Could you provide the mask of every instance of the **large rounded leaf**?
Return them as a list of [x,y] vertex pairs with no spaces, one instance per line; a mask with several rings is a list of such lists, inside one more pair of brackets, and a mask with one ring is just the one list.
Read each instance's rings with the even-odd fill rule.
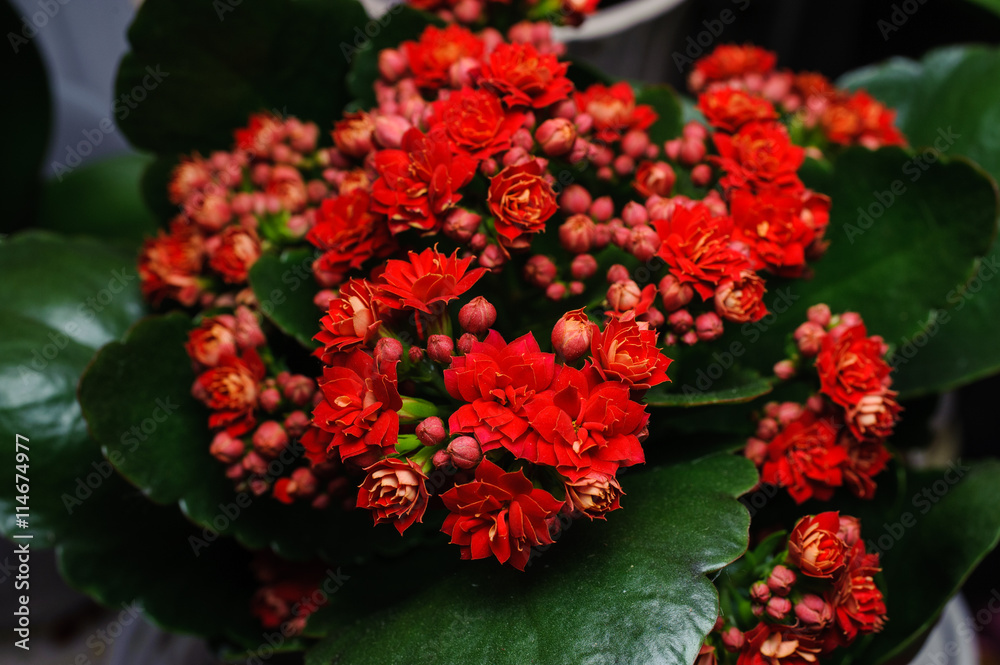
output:
[[148,0],[143,3],[127,35],[133,50],[121,62],[116,87],[115,117],[130,141],[137,147],[170,154],[230,147],[233,128],[244,126],[250,113],[265,111],[316,121],[325,132],[349,99],[344,83],[349,64],[348,55],[356,39],[367,39],[363,33],[368,19],[356,0],[257,0],[249,3],[232,0]]
[[[621,512],[609,515],[607,522],[573,523],[560,540],[523,572],[499,567],[495,561],[447,563],[459,555],[453,546],[436,553],[428,562],[409,560],[398,574],[387,573],[385,568],[346,570],[351,579],[333,600],[334,606],[311,622],[312,629],[328,630],[331,635],[307,655],[307,665],[337,663],[545,663],[549,664],[658,663],[685,664],[693,662],[703,638],[718,617],[718,596],[707,576],[745,552],[750,515],[734,498],[751,489],[758,477],[748,460],[720,454],[692,462],[637,472],[622,482],[627,492]],[[443,568],[458,570],[443,575]]]
[[80,493],[88,491],[87,482],[100,484],[110,470],[97,447],[89,439],[75,398],[78,378],[99,346],[119,336],[144,310],[131,257],[107,248],[94,240],[64,238],[41,232],[28,232],[0,242],[0,265],[6,290],[0,311],[4,329],[0,339],[0,436],[11,445],[11,458],[0,474],[0,530],[9,535],[15,529],[13,443],[17,433],[29,439],[30,519],[29,530],[39,548],[52,545],[59,530],[71,521],[72,500]]
[[[963,155],[974,159],[1000,181],[1000,88],[982,83],[1000,79],[1000,49],[985,47],[954,47],[934,51],[919,62],[899,58],[849,74],[841,82],[852,88],[865,88],[880,100],[898,109],[897,123],[914,145],[941,151],[948,155]],[[899,346],[893,360],[897,370],[897,385],[905,394],[918,394],[949,389],[1000,370],[1000,346],[992,343],[1000,317],[1000,280],[993,279],[1000,270],[1000,244],[995,243],[985,254],[976,275],[967,286],[961,282],[941,285],[945,299],[926,332],[890,340]],[[960,198],[956,193],[950,201],[959,204]]]
[[312,264],[315,257],[314,252],[305,249],[285,251],[281,255],[265,254],[250,269],[249,281],[265,316],[284,332],[294,337],[300,344],[311,349],[318,345],[312,338],[320,329],[319,322],[324,313],[314,304],[314,297],[319,289],[312,272]]

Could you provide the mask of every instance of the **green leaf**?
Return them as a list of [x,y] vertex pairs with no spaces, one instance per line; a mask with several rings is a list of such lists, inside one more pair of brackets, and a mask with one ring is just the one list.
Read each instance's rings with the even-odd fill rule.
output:
[[366,31],[352,35],[349,46],[351,67],[347,79],[348,90],[361,108],[370,108],[376,105],[374,83],[379,79],[378,60],[378,53],[387,48],[396,48],[404,41],[417,39],[428,25],[444,26],[444,22],[436,16],[413,8],[402,2],[391,7],[386,14],[379,18],[370,20],[365,27]]
[[[1000,78],[1000,49],[974,46],[947,48],[933,51],[919,62],[899,58],[849,74],[841,82],[852,88],[864,88],[877,98],[898,110],[897,124],[914,146],[933,147],[948,155],[962,155],[972,158],[1000,181],[1000,90],[981,82]],[[906,396],[951,389],[1000,370],[1000,347],[993,343],[1000,300],[1000,281],[994,280],[1000,260],[1000,244],[995,242],[987,251],[975,277],[967,286],[958,281],[943,286],[946,298],[924,334],[912,335],[897,341],[899,348],[894,360],[897,370],[896,385]]]
[[83,233],[100,238],[127,240],[135,249],[145,237],[153,234],[158,227],[157,220],[143,202],[140,183],[143,173],[152,160],[148,155],[126,154],[83,166],[62,178],[50,180],[46,183],[42,198],[38,226],[52,231],[75,234]]
[[921,635],[933,626],[946,602],[959,591],[964,581],[980,562],[1000,541],[1000,513],[996,509],[1000,496],[1000,462],[994,460],[969,467],[957,461],[947,470],[908,471],[903,501],[875,518],[863,518],[863,533],[868,549],[880,552],[885,583],[888,620],[885,629],[865,649],[857,662],[880,664],[903,652]]
[[978,5],[1000,16],[1000,0],[967,0],[967,1]]
[[333,600],[334,606],[310,624],[313,629],[331,630],[330,636],[308,654],[306,664],[411,662],[416,663],[608,663],[693,662],[703,639],[718,617],[718,595],[706,575],[729,563],[747,549],[749,514],[734,498],[754,486],[758,475],[747,460],[727,455],[716,455],[692,462],[630,474],[623,482],[627,492],[621,512],[609,515],[606,523],[573,522],[558,542],[523,573],[498,566],[495,561],[458,562],[455,547],[436,553],[427,562],[405,561],[405,571],[388,575],[385,568],[350,570],[351,580]]
[[314,304],[314,296],[320,290],[312,275],[312,264],[316,254],[312,251],[303,249],[283,252],[280,256],[265,254],[252,266],[249,276],[250,284],[260,304],[261,311],[282,331],[294,337],[300,344],[310,349],[319,346],[312,338],[319,330],[319,321],[324,313]]
[[665,85],[649,85],[641,88],[636,96],[636,104],[647,104],[653,107],[659,117],[655,123],[649,128],[648,133],[653,144],[662,145],[665,141],[679,137],[683,126],[683,113],[679,97],[673,89]]
[[6,290],[0,313],[5,331],[0,336],[0,433],[12,456],[0,474],[0,531],[9,535],[16,530],[15,519],[13,444],[17,433],[29,439],[30,516],[29,529],[36,547],[51,547],[59,530],[71,521],[63,497],[74,497],[92,473],[97,473],[97,484],[108,468],[98,448],[89,439],[76,400],[77,380],[98,346],[119,336],[144,308],[131,258],[90,239],[69,239],[33,230],[0,242],[0,258]]
[[[720,364],[718,368],[722,380],[716,382],[712,376],[706,372],[706,368],[699,368],[699,378],[692,384],[679,385],[675,383],[655,387],[646,394],[644,401],[648,405],[656,407],[690,407],[748,402],[771,392],[772,388],[771,381],[763,377],[755,370],[747,368],[735,368],[727,373]],[[708,365],[707,370],[714,370],[714,365]]]
[[234,128],[245,126],[249,114],[263,110],[314,121],[326,132],[348,101],[345,78],[356,29],[363,30],[368,20],[360,4],[352,0],[262,0],[240,3],[206,0],[149,0],[143,3],[127,35],[132,48],[121,63],[116,84],[115,115],[123,131],[135,147],[172,154],[230,147]]

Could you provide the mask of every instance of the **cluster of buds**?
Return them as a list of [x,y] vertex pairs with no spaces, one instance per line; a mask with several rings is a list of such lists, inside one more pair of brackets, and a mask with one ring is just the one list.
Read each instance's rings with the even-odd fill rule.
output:
[[256,314],[249,307],[240,305],[233,313],[207,316],[189,334],[186,348],[197,377],[191,393],[210,410],[208,425],[214,433],[210,448],[210,454],[226,466],[226,476],[233,481],[237,491],[248,491],[257,497],[270,492],[279,502],[290,503],[296,499],[307,500],[316,508],[327,507],[332,496],[343,494],[346,478],[339,476],[335,463],[312,469],[300,461],[302,447],[299,442],[316,436],[309,413],[319,398],[315,379],[281,370],[277,374],[261,356],[267,357],[266,340]]
[[696,62],[689,78],[689,86],[695,92],[704,92],[700,106],[710,118],[717,109],[726,109],[727,116],[734,113],[760,115],[773,103],[784,114],[796,114],[793,123],[801,132],[805,143],[819,149],[831,144],[843,146],[860,145],[873,149],[888,145],[905,145],[905,138],[894,125],[895,111],[884,106],[862,90],[851,92],[837,88],[823,75],[811,72],[795,73],[788,70],[775,69],[776,59],[774,54],[758,47],[725,45],[716,49],[711,55]]
[[289,562],[279,558],[267,549],[255,555],[250,567],[258,586],[251,599],[251,611],[265,630],[279,630],[285,636],[298,635],[303,631],[310,616],[328,603],[331,592],[337,588],[331,585],[339,573],[333,573],[320,562]]
[[845,486],[859,498],[872,498],[876,487],[873,477],[883,470],[891,456],[884,443],[892,433],[901,409],[891,388],[891,368],[885,359],[888,348],[880,336],[869,336],[860,315],[851,311],[833,317],[827,305],[819,304],[808,309],[808,320],[793,333],[798,355],[776,363],[775,373],[783,379],[813,371],[818,378],[819,391],[802,404],[790,402],[767,404],[754,436],[747,443],[745,453],[761,470],[761,481],[786,488],[791,496],[800,503],[810,498],[829,500],[836,487]]
[[316,206],[328,193],[331,185],[324,180],[322,164],[328,159],[324,150],[317,150],[318,127],[292,118],[282,120],[270,114],[252,115],[248,127],[236,130],[233,150],[213,152],[207,159],[197,154],[185,157],[174,169],[168,188],[169,199],[179,210],[166,231],[147,241],[141,251],[138,267],[143,294],[156,305],[166,300],[186,306],[231,306],[235,300],[251,297],[244,290],[250,268],[267,248],[300,240],[314,223]]
[[698,664],[764,665],[813,663],[837,649],[848,647],[860,636],[880,631],[886,620],[886,605],[874,577],[880,570],[878,553],[868,553],[860,536],[861,524],[856,518],[831,512],[800,518],[788,537],[786,547],[779,552],[754,552],[759,563],[754,569],[737,571],[731,585],[758,578],[746,587],[727,589],[730,605],[704,646]]

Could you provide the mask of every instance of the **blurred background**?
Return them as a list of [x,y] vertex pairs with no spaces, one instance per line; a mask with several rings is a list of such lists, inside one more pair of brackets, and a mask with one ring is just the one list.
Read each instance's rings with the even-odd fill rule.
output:
[[[622,0],[608,3],[580,29],[559,29],[571,52],[617,77],[669,83],[681,91],[692,60],[718,44],[750,42],[776,52],[781,67],[819,72],[834,79],[847,71],[895,56],[918,58],[936,47],[959,43],[1000,43],[1000,18],[969,0],[842,0],[834,4],[791,0]],[[83,136],[94,146],[88,155],[78,155],[83,165],[114,157],[124,173],[134,173],[144,161],[112,125],[114,81],[119,60],[128,48],[126,30],[141,0],[0,0],[2,28],[3,131],[0,186],[6,206],[0,228],[4,232],[44,223],[51,215],[41,194]],[[13,647],[11,638],[0,643],[0,662],[44,665],[216,663],[199,640],[166,635],[141,620],[126,608],[102,609],[61,582],[52,552],[32,557],[32,650],[28,653]],[[1000,378],[993,378],[919,406],[935,413],[935,433],[927,448],[909,454],[929,462],[998,454],[995,404],[1000,391]],[[915,663],[940,665],[941,645],[955,639],[956,625],[1000,596],[1000,556],[994,553],[965,585],[962,599],[950,605],[942,624]],[[953,664],[1000,663],[1000,617],[990,610],[991,619]],[[16,563],[11,542],[0,539],[0,627],[10,636]],[[135,189],[121,196],[138,206],[138,180],[125,178]],[[697,45],[699,33],[717,31],[707,49]],[[370,12],[383,11],[387,5],[376,0],[365,0]],[[72,217],[60,210],[62,230],[71,231]],[[29,147],[42,141],[48,146],[39,156]],[[727,24],[718,21],[726,10],[736,17]],[[998,80],[983,80],[983,86],[999,86]]]

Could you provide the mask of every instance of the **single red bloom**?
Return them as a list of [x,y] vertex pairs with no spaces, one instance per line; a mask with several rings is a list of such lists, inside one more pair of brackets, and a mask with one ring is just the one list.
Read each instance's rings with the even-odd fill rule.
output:
[[251,115],[247,127],[235,130],[234,137],[237,149],[246,151],[255,155],[268,154],[272,146],[279,141],[283,134],[283,125],[280,119],[269,113],[260,113]]
[[252,231],[239,226],[230,226],[212,240],[219,240],[219,244],[209,251],[210,256],[209,266],[221,276],[226,283],[246,283],[250,269],[260,256],[262,251],[256,233]]
[[776,54],[751,45],[720,45],[711,53],[695,62],[690,83],[692,88],[696,91],[713,82],[726,81],[749,74],[765,74],[773,70],[776,63]]
[[388,256],[395,248],[395,242],[390,232],[386,219],[383,215],[370,212],[371,199],[367,191],[359,188],[342,195],[325,199],[317,212],[315,225],[307,232],[306,239],[324,252],[314,263],[314,269],[343,277],[349,270],[359,268],[370,258]]
[[886,608],[883,595],[875,584],[874,577],[880,570],[879,563],[879,554],[866,554],[864,541],[859,539],[850,550],[848,567],[843,575],[838,578],[834,599],[836,622],[841,640],[844,645],[850,644],[858,635],[879,632],[883,627],[886,620]]
[[371,510],[376,524],[383,522],[391,522],[401,534],[415,522],[421,522],[427,507],[428,497],[426,486],[426,476],[419,465],[410,460],[406,460],[389,457],[381,460],[366,469],[367,475],[358,490],[357,507]]
[[352,279],[341,286],[338,298],[331,300],[327,314],[320,319],[321,330],[313,337],[324,346],[315,353],[327,364],[335,354],[363,345],[368,346],[376,339],[381,322],[380,307],[375,301],[377,287],[365,279]]
[[665,372],[673,361],[662,354],[656,344],[659,333],[634,320],[623,320],[611,318],[602,332],[594,323],[591,339],[591,350],[593,367],[605,380],[621,382],[631,390],[646,390],[653,386],[670,381]]
[[451,536],[451,543],[461,546],[461,559],[481,559],[493,555],[502,563],[507,563],[520,570],[524,570],[533,546],[553,544],[547,520],[558,513],[563,504],[546,491],[534,487],[521,471],[506,473],[491,461],[484,459],[476,469],[474,481],[456,486],[441,495],[442,500],[451,513],[444,521],[442,531]]
[[410,251],[407,260],[388,260],[384,271],[379,278],[378,291],[374,300],[387,307],[393,309],[409,308],[429,314],[436,313],[431,309],[439,310],[443,305],[468,291],[486,272],[485,268],[468,269],[473,257],[457,259],[457,249],[450,257],[431,248],[427,248],[419,254]]
[[189,332],[188,340],[185,346],[189,356],[192,360],[206,367],[216,366],[222,358],[237,356],[237,345],[235,331],[236,323],[235,316],[223,314],[218,316],[204,318],[198,328]]
[[714,217],[707,206],[699,202],[689,208],[681,206],[675,208],[669,221],[655,220],[653,224],[662,242],[658,255],[670,265],[670,271],[681,284],[689,284],[705,301],[713,296],[717,285],[725,279],[739,280],[744,270],[750,269],[750,262],[744,255],[729,246],[733,229],[732,220],[726,216]]
[[192,226],[179,220],[171,222],[169,234],[160,230],[158,237],[145,240],[138,259],[138,270],[142,293],[154,306],[169,298],[187,306],[195,304],[202,290],[198,277],[201,271],[204,259],[204,241]]
[[497,93],[508,108],[544,108],[568,98],[573,89],[573,83],[565,76],[569,62],[560,62],[554,54],[540,54],[533,45],[525,43],[505,43],[497,46],[485,61],[479,72],[479,84]]
[[845,484],[854,495],[860,498],[871,499],[874,495],[876,484],[873,478],[884,470],[891,456],[882,439],[866,440],[859,440],[849,431],[844,430],[841,434],[839,444],[846,452],[846,457],[843,470]]
[[334,435],[329,447],[338,449],[343,460],[368,453],[374,453],[380,457],[393,450],[397,440],[399,424],[398,411],[403,405],[398,392],[395,365],[390,366],[387,374],[380,373],[374,359],[363,350],[356,349],[349,353],[338,354],[330,359],[332,365],[325,368],[319,384],[323,397],[313,411],[314,425]]
[[463,198],[460,191],[475,175],[477,161],[465,154],[454,154],[442,132],[437,130],[431,137],[412,127],[403,135],[401,149],[380,150],[374,155],[374,169],[379,175],[372,186],[372,211],[387,214],[391,230],[394,234],[412,228],[427,232],[438,231],[443,223],[443,214]]
[[872,393],[882,394],[887,384],[891,368],[884,359],[881,340],[868,337],[865,326],[861,324],[846,329],[839,335],[829,334],[824,336],[815,362],[821,385],[821,392],[828,396],[836,403],[846,408],[856,407],[865,395]]
[[844,145],[859,144],[872,149],[887,145],[906,145],[906,140],[902,133],[894,126],[896,110],[887,108],[864,91],[860,90],[830,102],[820,117],[820,124],[828,141]]
[[225,428],[226,432],[234,436],[239,436],[251,430],[255,424],[254,411],[258,403],[259,385],[266,375],[265,366],[255,351],[251,349],[245,352],[242,357],[230,356],[220,359],[217,365],[198,376],[192,388],[192,395],[204,403],[212,412],[209,418],[210,429]]
[[418,42],[404,42],[401,47],[409,62],[409,66],[419,87],[436,89],[445,86],[450,81],[449,68],[463,58],[480,59],[484,49],[483,42],[467,29],[454,24],[442,29],[432,25],[427,27],[421,35]]
[[495,217],[495,227],[500,238],[507,246],[522,248],[530,246],[530,237],[544,230],[546,221],[554,214],[558,207],[553,189],[543,176],[543,168],[536,159],[518,166],[508,166],[491,179],[488,197],[488,203],[491,211]]
[[658,116],[650,105],[636,105],[633,87],[627,82],[619,82],[609,86],[594,84],[584,90],[575,94],[576,104],[580,112],[588,114],[593,120],[594,136],[601,141],[610,142],[618,139],[629,130],[646,130],[657,120]]
[[429,127],[441,126],[454,152],[462,152],[478,160],[486,159],[496,153],[510,149],[512,134],[523,124],[524,114],[505,111],[497,95],[486,89],[464,88],[454,92],[447,98],[433,104],[433,112],[428,122]]
[[847,454],[843,447],[837,445],[837,425],[829,419],[818,417],[814,412],[806,410],[801,416],[784,427],[768,444],[766,457],[761,470],[761,481],[786,488],[796,502],[800,503],[812,497],[822,500],[828,500],[836,488],[844,483],[843,467]]
[[[766,268],[781,276],[794,277],[800,276],[806,265],[807,250],[822,234],[825,229],[828,213],[818,220],[814,210],[806,208],[802,193],[780,189],[768,189],[756,193],[743,189],[733,189],[730,193],[730,211],[740,239],[745,240],[751,251],[754,269]],[[822,205],[824,198],[828,204],[830,199],[809,193],[808,201],[813,205]]]
[[771,102],[762,97],[750,94],[743,90],[727,87],[719,87],[699,95],[698,107],[712,126],[721,131],[732,133],[747,123],[756,120],[775,120],[779,117]]
[[715,294],[715,311],[724,319],[740,323],[759,320],[767,314],[767,309],[762,297],[766,291],[763,279],[755,272],[747,270],[742,273],[740,281],[726,280],[719,284]]
[[738,188],[750,189],[755,192],[764,189],[780,187],[799,191],[803,186],[796,173],[804,160],[804,149],[792,143],[784,126],[778,122],[754,121],[744,125],[733,136],[718,131],[712,136],[720,156],[713,158],[727,174],[719,182],[727,190]]
[[797,567],[807,576],[818,578],[829,579],[844,567],[847,561],[847,545],[838,535],[840,528],[840,517],[838,512],[831,511],[801,518],[796,524],[788,538],[788,562]]

